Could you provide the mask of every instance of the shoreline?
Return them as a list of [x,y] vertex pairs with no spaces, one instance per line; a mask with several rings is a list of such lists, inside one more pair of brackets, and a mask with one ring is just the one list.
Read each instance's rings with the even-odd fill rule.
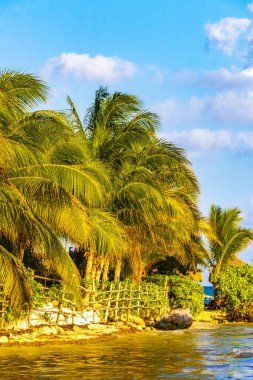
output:
[[[22,331],[1,331],[0,340],[0,349],[3,347],[38,347],[46,345],[53,345],[51,346],[63,345],[84,344],[88,342],[93,343],[115,339],[118,337],[128,335],[139,333],[144,334],[157,331],[158,332],[162,332],[165,330],[158,330],[148,327],[142,330],[137,327],[130,326],[121,322],[116,322],[113,324],[106,325],[98,324],[94,324],[83,326],[68,326],[63,329],[63,328],[55,326],[42,326]],[[190,327],[185,329],[172,330],[170,331],[175,331],[193,329],[203,329],[216,328],[225,324],[234,325],[240,324],[243,322],[234,322],[216,323],[208,321],[194,321]],[[168,333],[170,329],[165,332]]]
[[117,327],[117,323],[107,325],[97,324],[93,324],[82,326],[75,325],[62,327],[44,325],[46,326],[40,326],[21,331],[19,330],[1,330],[0,335],[0,347],[14,347],[31,346],[56,345],[76,344],[95,343],[99,341],[105,341],[113,339],[118,336],[127,335],[133,333],[140,332],[140,330],[119,322]]

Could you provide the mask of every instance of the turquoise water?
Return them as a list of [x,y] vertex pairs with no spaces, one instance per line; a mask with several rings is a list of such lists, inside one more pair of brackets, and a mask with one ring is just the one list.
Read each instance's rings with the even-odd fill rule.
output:
[[204,286],[204,294],[210,296],[214,296],[213,286]]
[[140,333],[116,338],[110,341],[92,344],[56,346],[0,348],[0,379],[93,379],[101,380],[134,379],[218,379],[222,380],[233,379],[253,379],[253,325],[240,324],[242,325],[219,325],[211,328],[207,326],[203,329],[191,328],[187,330],[179,330],[171,332],[160,332]]
[[[205,286],[203,287],[204,289],[204,294],[208,296],[212,296],[213,298],[214,294],[213,286]],[[204,303],[206,304],[204,305],[208,305],[210,301],[210,300],[205,299]]]

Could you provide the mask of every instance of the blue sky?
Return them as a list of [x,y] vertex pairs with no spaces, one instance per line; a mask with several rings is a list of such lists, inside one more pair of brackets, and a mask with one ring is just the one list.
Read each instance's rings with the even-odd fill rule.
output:
[[[95,90],[102,84],[107,84],[110,90],[124,91],[135,94],[143,101],[144,105],[159,113],[162,121],[159,134],[186,148],[201,185],[200,203],[203,213],[207,214],[211,202],[224,207],[239,207],[242,211],[246,225],[252,227],[253,221],[253,34],[253,2],[241,0],[194,0],[182,2],[175,0],[92,0],[0,0],[0,55],[2,68],[13,68],[35,73],[48,81],[51,88],[51,96],[47,107],[62,109],[66,107],[65,96],[70,94],[82,115],[92,101]],[[253,247],[241,256],[247,260],[253,257]]]

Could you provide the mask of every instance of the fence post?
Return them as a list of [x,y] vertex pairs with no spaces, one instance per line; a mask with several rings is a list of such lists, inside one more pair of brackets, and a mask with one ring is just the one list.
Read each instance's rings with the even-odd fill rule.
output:
[[106,310],[105,315],[105,323],[107,323],[107,321],[109,313],[110,305],[111,304],[112,290],[113,285],[111,282],[110,287],[110,289],[108,297]]
[[[146,292],[147,297],[149,297],[150,293],[150,287],[146,284],[145,290]],[[145,315],[146,313],[146,318],[150,317],[149,316],[149,309],[146,304],[146,311]]]
[[121,288],[121,283],[118,284],[118,289],[116,299],[114,311],[114,320],[117,321],[118,312],[118,308],[120,296]]
[[3,293],[2,305],[2,309],[1,322],[1,328],[5,327],[4,326],[4,318],[6,306],[6,295],[7,294]]
[[129,322],[130,308],[131,310],[132,302],[132,290],[133,286],[131,284],[129,291],[129,299],[127,309],[127,319],[126,317],[127,322]]
[[72,306],[72,323],[74,326],[75,322],[76,309],[76,305],[74,303]]
[[122,298],[121,311],[120,316],[121,321],[124,314],[125,305],[126,291],[125,286],[127,285],[124,285],[123,293]]
[[138,291],[138,297],[137,310],[137,314],[139,317],[140,313],[141,299],[141,288],[139,284]]
[[56,325],[58,325],[61,312],[62,312],[62,305],[64,301],[65,293],[63,288],[62,292],[61,299],[58,305],[58,311],[56,321]]
[[92,287],[92,302],[93,318],[93,323],[97,322],[96,321],[96,305],[95,307],[96,301],[96,290],[95,281],[93,278]]
[[31,325],[31,313],[32,305],[29,305],[28,310],[28,327],[32,326]]

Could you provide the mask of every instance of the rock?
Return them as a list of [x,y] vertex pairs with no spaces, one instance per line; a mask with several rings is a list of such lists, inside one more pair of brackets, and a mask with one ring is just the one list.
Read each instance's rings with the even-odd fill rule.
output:
[[134,323],[130,322],[127,323],[128,327],[130,327],[130,328],[138,331],[142,331],[146,328],[144,327],[138,326]]
[[49,335],[54,334],[54,335],[58,334],[58,332],[55,326],[42,326],[38,328],[37,331],[39,334],[40,335]]
[[73,331],[78,332],[83,332],[83,329],[80,327],[76,325],[73,326]]
[[100,324],[90,324],[86,326],[89,328],[87,329],[92,330],[99,330],[106,329],[107,327],[106,325]]
[[55,326],[56,330],[57,330],[58,334],[60,334],[64,333],[64,329],[63,328],[59,326]]
[[124,327],[124,322],[122,321],[115,321],[117,322],[112,322],[111,325],[116,326],[114,327],[120,328]]
[[80,324],[92,324],[93,322],[98,323],[100,323],[100,316],[99,311],[96,311],[95,314],[95,316],[93,310],[84,310],[82,314],[82,316],[85,322],[84,323],[80,323],[76,321],[75,323]]
[[19,339],[19,338],[11,333],[9,335],[9,340],[14,341],[18,341]]
[[159,327],[162,329],[167,330],[185,328],[187,328],[191,326],[193,319],[189,309],[175,309],[170,312],[162,317],[159,323]]
[[9,340],[7,336],[0,336],[0,344],[3,343],[7,343]]
[[131,315],[129,317],[129,321],[133,323],[138,326],[145,328],[146,327],[145,323],[143,319],[137,316]]
[[59,301],[55,300],[53,300],[52,303],[53,307],[58,307],[59,303]]
[[57,335],[58,334],[58,330],[57,330],[56,326],[50,326],[51,334]]

